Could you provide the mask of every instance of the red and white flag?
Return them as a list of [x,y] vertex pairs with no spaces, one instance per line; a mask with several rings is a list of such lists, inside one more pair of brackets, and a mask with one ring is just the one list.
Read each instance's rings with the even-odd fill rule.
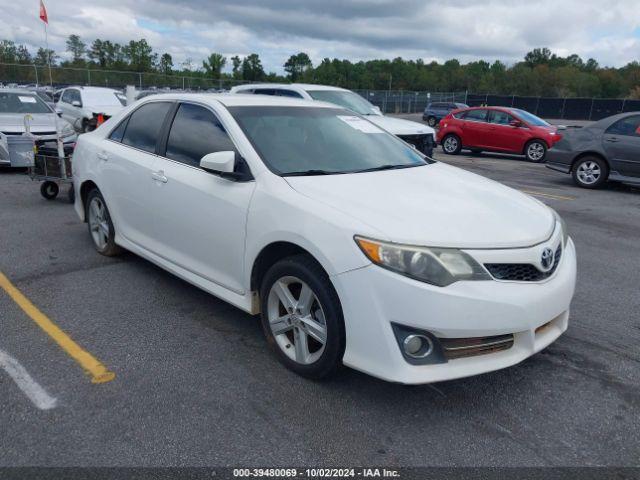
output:
[[39,14],[39,18],[48,25],[48,18],[46,9],[44,4],[42,0],[40,0],[40,7]]

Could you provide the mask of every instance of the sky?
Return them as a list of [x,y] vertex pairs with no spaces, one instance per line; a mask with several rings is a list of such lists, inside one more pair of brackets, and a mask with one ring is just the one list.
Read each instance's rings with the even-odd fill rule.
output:
[[[633,60],[640,60],[640,8],[637,0],[430,0],[110,0],[94,1],[44,0],[49,16],[49,46],[59,52],[64,51],[66,36],[77,33],[87,44],[97,37],[122,43],[132,39],[146,38],[158,53],[171,53],[175,66],[191,58],[195,67],[210,53],[215,51],[228,56],[259,53],[266,71],[282,72],[282,65],[290,55],[302,51],[308,52],[315,66],[325,57],[346,58],[353,61],[381,58],[422,59],[426,62],[457,58],[464,63],[477,59],[498,60],[511,64],[522,59],[527,52],[537,47],[547,47],[559,55],[578,54],[585,59],[593,57],[602,65],[619,67]],[[9,39],[36,49],[44,44],[43,24],[38,18],[39,0],[0,0],[0,39]]]

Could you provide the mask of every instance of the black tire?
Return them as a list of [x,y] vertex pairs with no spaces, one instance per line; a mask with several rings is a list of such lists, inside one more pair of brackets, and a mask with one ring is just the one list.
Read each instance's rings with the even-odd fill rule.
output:
[[427,123],[430,127],[434,128],[438,123],[437,119],[433,116],[429,116],[427,119]]
[[453,134],[448,134],[443,138],[441,143],[442,147],[444,153],[450,155],[455,155],[459,154],[462,149],[462,144],[461,140],[457,135]]
[[[330,377],[341,367],[345,346],[346,337],[342,309],[337,293],[324,269],[309,255],[302,254],[283,259],[271,266],[263,278],[260,290],[261,312],[261,322],[269,347],[281,363],[294,372],[309,379],[318,380]],[[296,277],[308,285],[317,299],[324,314],[324,320],[326,328],[326,340],[322,354],[313,363],[305,364],[299,363],[287,356],[277,342],[270,325],[268,315],[268,303],[269,295],[274,284],[283,277]]]
[[[90,235],[92,239],[96,251],[102,255],[110,257],[118,255],[122,253],[123,249],[115,243],[115,229],[106,203],[102,195],[98,189],[94,188],[87,195],[85,206],[85,219],[87,223]],[[102,248],[96,242],[93,235],[92,226],[89,217],[90,215],[89,210],[94,199],[97,199],[104,205],[105,219],[108,225],[109,230],[106,243]]]
[[[607,181],[609,174],[609,167],[606,161],[599,157],[593,156],[585,156],[576,161],[572,167],[572,177],[575,184],[580,187],[590,189],[596,189],[602,186]],[[588,174],[590,170],[595,179],[591,182]],[[595,164],[599,170],[599,172],[592,166]]]
[[539,140],[530,140],[525,146],[524,153],[526,158],[529,162],[536,163],[543,163],[546,157],[547,145],[543,141]]
[[46,181],[41,184],[40,190],[41,196],[48,200],[54,200],[57,196],[59,192],[59,188],[58,184],[52,181]]

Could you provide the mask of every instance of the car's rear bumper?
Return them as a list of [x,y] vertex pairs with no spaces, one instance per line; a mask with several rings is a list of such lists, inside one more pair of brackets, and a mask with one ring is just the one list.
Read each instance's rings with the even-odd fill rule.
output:
[[[480,374],[507,367],[518,363],[549,345],[567,329],[570,303],[574,292],[576,276],[575,246],[569,241],[556,271],[552,277],[542,282],[461,281],[443,288],[416,281],[373,265],[341,274],[332,278],[342,302],[347,337],[344,364],[385,380],[408,384],[428,383]],[[401,351],[392,324],[428,332],[437,340],[466,339],[513,334],[513,343],[510,348],[485,354],[449,359],[444,363],[415,365],[408,363]]]

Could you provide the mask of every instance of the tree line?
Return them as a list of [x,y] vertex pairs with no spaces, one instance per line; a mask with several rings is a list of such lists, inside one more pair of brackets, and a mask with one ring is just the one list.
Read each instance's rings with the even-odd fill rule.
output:
[[[124,44],[98,38],[87,44],[77,35],[70,35],[66,42],[66,60],[57,52],[40,48],[34,52],[9,40],[0,40],[0,63],[8,63],[46,65],[48,56],[53,66],[127,71],[168,76],[188,76],[212,82],[217,81],[253,82],[257,81],[278,82],[296,81],[332,85],[353,89],[426,91],[439,92],[467,91],[477,93],[530,96],[622,98],[640,98],[640,62],[634,61],[620,68],[601,67],[593,57],[586,60],[575,54],[564,57],[554,54],[547,48],[537,48],[526,54],[522,61],[509,65],[498,60],[491,62],[480,60],[463,64],[455,58],[441,63],[399,58],[353,62],[347,59],[325,58],[315,67],[307,53],[301,52],[290,56],[283,64],[284,75],[265,71],[258,53],[254,53],[241,57],[236,55],[229,58],[220,53],[212,53],[199,64],[189,57],[179,64],[175,64],[170,53],[157,53],[145,39],[132,40]],[[0,81],[4,69],[0,65]]]

